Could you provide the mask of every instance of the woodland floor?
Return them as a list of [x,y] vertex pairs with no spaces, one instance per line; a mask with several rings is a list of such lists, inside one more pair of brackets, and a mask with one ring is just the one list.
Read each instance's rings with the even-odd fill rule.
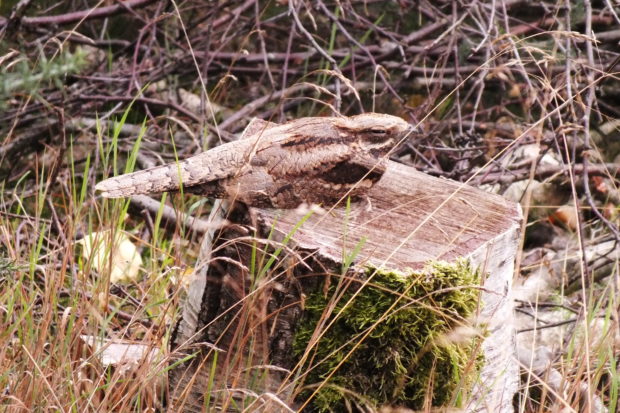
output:
[[[234,138],[253,116],[276,122],[301,117],[374,111],[399,115],[419,128],[391,157],[431,175],[464,182],[521,203],[525,218],[514,283],[520,349],[536,350],[535,366],[522,359],[523,385],[514,401],[518,412],[618,410],[620,344],[619,317],[620,263],[620,8],[615,1],[424,1],[237,0],[168,2],[159,0],[26,2],[0,2],[0,325],[0,406],[11,411],[163,411],[167,360],[112,368],[93,354],[95,337],[166,350],[172,323],[179,316],[185,281],[197,256],[203,229],[182,223],[178,212],[132,206],[126,201],[104,202],[93,189],[101,178],[180,159]],[[131,261],[136,248],[142,260],[116,272],[92,253],[89,235],[113,228],[122,235]],[[198,217],[209,213],[210,199],[170,196],[175,209]]]

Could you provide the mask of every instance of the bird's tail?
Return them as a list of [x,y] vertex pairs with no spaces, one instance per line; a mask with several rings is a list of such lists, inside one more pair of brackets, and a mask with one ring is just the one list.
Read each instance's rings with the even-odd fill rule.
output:
[[127,197],[131,195],[177,191],[182,187],[188,188],[194,185],[203,184],[227,178],[240,172],[247,166],[248,152],[252,147],[252,142],[241,141],[232,146],[228,144],[222,145],[179,162],[156,167],[104,180],[96,185],[95,189],[101,192],[103,197],[114,198]]
[[133,195],[153,193],[158,193],[170,191],[177,191],[184,182],[183,162],[156,167],[107,179],[100,182],[95,186],[96,190],[100,191],[102,196],[108,198],[118,198],[127,197]]

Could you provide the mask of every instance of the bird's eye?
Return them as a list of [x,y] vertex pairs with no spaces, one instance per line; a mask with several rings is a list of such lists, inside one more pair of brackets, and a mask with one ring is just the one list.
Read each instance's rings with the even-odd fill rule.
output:
[[387,129],[379,127],[373,127],[368,129],[367,128],[367,133],[365,135],[367,140],[371,142],[375,142],[380,143],[384,142],[388,136],[388,132]]

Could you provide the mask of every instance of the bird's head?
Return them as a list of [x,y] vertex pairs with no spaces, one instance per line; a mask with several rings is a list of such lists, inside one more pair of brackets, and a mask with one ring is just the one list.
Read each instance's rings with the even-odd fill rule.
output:
[[388,153],[404,136],[408,132],[413,129],[411,125],[399,117],[386,114],[370,113],[366,113],[350,117],[338,119],[335,126],[340,129],[344,129],[355,140],[362,150],[371,153],[376,156],[382,156]]

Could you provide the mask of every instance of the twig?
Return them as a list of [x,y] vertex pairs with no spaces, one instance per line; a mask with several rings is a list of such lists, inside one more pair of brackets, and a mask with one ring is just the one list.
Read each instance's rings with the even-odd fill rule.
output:
[[[569,168],[573,170],[575,174],[584,174],[584,169],[588,169],[587,173],[597,176],[605,176],[616,175],[620,176],[620,164],[612,163],[593,165],[588,165],[584,164],[564,165],[545,165],[537,167],[534,176],[537,179],[544,179],[559,174],[568,175]],[[496,183],[504,185],[530,178],[529,177],[530,172],[528,168],[524,168],[516,170],[509,169],[502,171],[490,172],[473,179],[472,183],[479,185],[491,183]]]
[[87,101],[97,100],[107,102],[129,102],[133,101],[165,108],[169,108],[181,113],[196,122],[200,122],[201,120],[199,116],[179,105],[173,102],[164,101],[157,99],[141,97],[123,96],[90,95],[79,94],[76,99]]
[[[620,232],[616,225],[608,220],[598,209],[593,200],[589,184],[589,170],[588,166],[589,160],[589,152],[591,149],[590,120],[592,107],[594,103],[596,84],[604,77],[600,76],[595,80],[592,70],[586,70],[589,87],[586,94],[583,119],[584,127],[583,164],[584,166],[582,171],[584,192],[586,200],[592,211],[597,217],[613,234],[617,242],[620,242]],[[590,0],[583,0],[586,7],[586,36],[592,36],[592,12]],[[586,52],[589,64],[594,64],[594,56],[592,42],[587,40],[586,45]]]
[[[316,42],[311,34],[307,30],[301,22],[298,15],[297,10],[295,6],[296,3],[302,3],[301,1],[291,0],[289,2],[289,11],[292,15],[297,26],[300,31],[318,52],[329,62],[330,62],[334,71],[342,76],[342,73],[336,61]],[[337,93],[335,106],[338,111],[340,109],[341,99],[339,93]],[[335,83],[337,92],[339,92],[339,80],[336,78]]]
[[398,101],[402,103],[404,100],[393,88],[391,84],[387,80],[383,72],[372,55],[365,46],[360,43],[352,36],[350,34],[342,24],[338,18],[329,10],[321,0],[318,0],[318,5],[323,11],[334,23],[345,36],[346,37],[361,50],[363,51],[372,63],[375,72],[379,74],[379,76],[386,86],[387,88]]
[[[229,130],[234,132],[242,128],[236,124],[240,121],[249,118],[251,114],[255,112],[260,108],[270,102],[276,100],[283,98],[287,95],[293,94],[299,92],[304,92],[308,90],[315,90],[317,86],[306,83],[302,83],[293,85],[285,89],[277,91],[257,99],[247,104],[240,109],[224,121],[219,124],[219,129],[224,130]],[[332,85],[328,85],[325,89],[332,90],[336,87]]]
[[[131,205],[140,210],[145,210],[154,215],[158,214],[161,208],[162,221],[171,226],[184,225],[194,232],[201,234],[204,234],[208,231],[214,229],[214,224],[200,218],[194,217],[179,211],[176,211],[171,207],[167,205],[160,205],[162,203],[144,195],[135,195],[130,198]],[[223,223],[217,223],[216,228],[220,227]]]
[[[32,27],[46,25],[64,25],[84,21],[106,17],[110,17],[121,13],[129,9],[134,9],[144,7],[156,1],[157,0],[127,0],[120,4],[67,13],[53,16],[29,17],[23,17],[19,19],[20,26]],[[7,19],[0,17],[0,31],[7,25]]]

